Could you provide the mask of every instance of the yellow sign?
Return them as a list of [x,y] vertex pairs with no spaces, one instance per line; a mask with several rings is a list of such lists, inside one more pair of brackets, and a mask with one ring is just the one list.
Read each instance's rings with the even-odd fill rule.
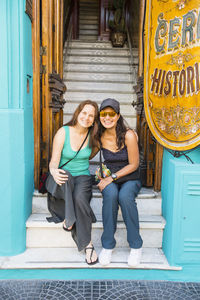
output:
[[175,150],[186,150],[191,149],[200,144],[200,0],[147,0],[145,26],[145,53],[144,76],[144,104],[147,121],[151,131],[160,144],[168,148]]

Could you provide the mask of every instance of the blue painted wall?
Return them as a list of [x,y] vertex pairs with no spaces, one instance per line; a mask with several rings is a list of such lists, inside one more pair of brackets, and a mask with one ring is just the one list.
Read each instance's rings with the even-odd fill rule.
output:
[[[13,255],[24,251],[26,246],[26,228],[25,224],[27,217],[31,214],[32,195],[34,187],[33,178],[34,171],[33,132],[32,90],[32,49],[31,22],[29,18],[25,13],[25,1],[19,0],[0,0],[0,26],[1,30],[0,75],[0,129],[0,226],[0,255]],[[27,78],[29,81],[29,94],[27,90]]]
[[194,163],[194,165],[183,156],[175,159],[166,149],[164,152],[162,178],[162,203],[163,215],[166,220],[166,225],[163,238],[163,250],[168,260],[171,265],[176,265],[178,264],[182,266],[186,265],[195,266],[200,265],[200,220],[199,216],[200,208],[200,148],[197,148],[185,154],[191,158]]

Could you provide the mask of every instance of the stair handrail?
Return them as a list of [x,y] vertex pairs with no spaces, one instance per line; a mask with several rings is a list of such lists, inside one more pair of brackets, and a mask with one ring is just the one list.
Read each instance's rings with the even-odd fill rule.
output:
[[64,52],[63,59],[64,61],[66,57],[68,52],[69,46],[70,41],[72,40],[73,28],[73,13],[74,1],[71,1],[71,2],[68,8],[67,7],[67,12],[65,16],[64,17],[63,24],[64,22],[64,28],[65,30],[63,32],[63,49],[67,50],[65,51]]
[[134,78],[135,80],[137,76],[135,68],[132,66],[134,66],[133,51],[132,45],[130,37],[130,35],[129,31],[128,26],[126,26],[127,36],[128,46],[130,54],[130,58],[131,72],[132,79],[133,85],[135,82],[135,86],[137,82],[134,81]]

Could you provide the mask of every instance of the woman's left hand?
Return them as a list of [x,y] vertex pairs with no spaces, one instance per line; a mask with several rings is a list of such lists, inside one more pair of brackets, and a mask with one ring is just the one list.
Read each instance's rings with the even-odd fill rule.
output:
[[104,188],[112,182],[113,182],[113,180],[110,175],[109,177],[107,177],[103,179],[101,179],[98,185],[97,185],[100,191],[102,192]]

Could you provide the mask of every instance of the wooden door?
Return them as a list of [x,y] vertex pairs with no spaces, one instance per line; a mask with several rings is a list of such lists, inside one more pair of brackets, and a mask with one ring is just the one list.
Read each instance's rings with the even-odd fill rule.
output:
[[33,82],[34,122],[35,152],[35,188],[38,188],[40,174],[47,171],[51,153],[53,136],[58,129],[63,123],[63,106],[65,102],[63,99],[63,94],[66,89],[62,79],[63,79],[63,0],[34,0],[33,3]]
[[139,61],[138,78],[138,82],[136,90],[137,96],[137,102],[135,103],[136,107],[137,115],[137,130],[139,138],[140,154],[140,161],[143,181],[143,185],[149,187],[153,186],[155,191],[160,191],[161,187],[162,166],[163,148],[156,140],[152,134],[149,128],[146,118],[144,108],[144,75],[144,38],[144,20],[145,8],[146,0],[140,0],[140,9],[139,32]]

